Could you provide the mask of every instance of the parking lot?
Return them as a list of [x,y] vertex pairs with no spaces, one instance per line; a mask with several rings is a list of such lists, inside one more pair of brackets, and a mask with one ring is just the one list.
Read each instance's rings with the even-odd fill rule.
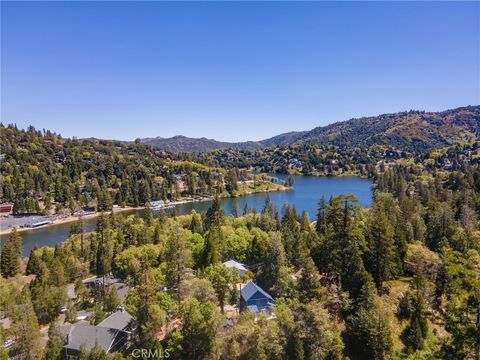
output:
[[17,227],[21,227],[25,225],[28,222],[36,218],[38,218],[41,216],[37,215],[15,216],[9,215],[11,216],[0,218],[0,230],[6,230],[10,228]]

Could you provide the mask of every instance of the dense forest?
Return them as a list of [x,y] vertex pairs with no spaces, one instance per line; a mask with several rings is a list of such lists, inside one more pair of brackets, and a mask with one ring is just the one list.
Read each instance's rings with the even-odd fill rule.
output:
[[193,161],[189,154],[177,154],[151,148],[138,142],[127,144],[117,141],[90,139],[67,139],[48,131],[39,131],[32,127],[25,130],[17,129],[14,125],[4,126],[0,124],[1,154],[0,170],[2,178],[0,189],[0,201],[14,204],[14,213],[45,213],[62,210],[71,211],[88,206],[94,206],[101,211],[110,211],[114,203],[120,206],[137,206],[144,205],[153,200],[170,200],[185,196],[217,195],[222,196],[235,196],[242,193],[237,184],[239,180],[249,179],[252,175],[245,171],[209,166]]
[[[221,160],[226,150],[202,154],[170,153],[138,143],[128,144],[108,141],[65,139],[48,131],[20,130],[12,126],[2,128],[2,199],[12,201],[17,209],[35,211],[47,209],[48,203],[71,208],[95,198],[102,213],[93,232],[86,233],[81,222],[73,223],[68,241],[55,247],[36,248],[24,259],[21,234],[13,230],[1,251],[0,315],[10,320],[11,325],[0,333],[1,340],[14,340],[8,348],[0,347],[0,358],[60,360],[65,339],[60,329],[59,312],[65,307],[64,321],[76,323],[78,313],[86,311],[92,314],[89,320],[95,326],[121,306],[132,315],[137,331],[125,353],[106,354],[100,347],[81,350],[80,359],[136,359],[134,349],[148,349],[176,359],[478,359],[480,355],[480,149],[478,141],[422,152],[381,146],[341,148],[336,146],[306,145],[264,149],[259,153],[230,149],[228,154],[245,157],[245,164]],[[353,173],[374,178],[374,199],[370,208],[361,208],[354,196],[348,194],[319,200],[316,220],[286,204],[280,212],[267,200],[261,213],[246,208],[226,217],[218,195],[232,190],[250,167],[274,171],[326,174]],[[156,217],[148,207],[143,217],[110,213],[112,202],[140,205],[154,198],[176,197],[176,192],[217,194],[208,212],[179,216],[163,213]],[[230,310],[239,303],[239,284],[246,284],[251,279],[274,298],[273,313]],[[125,299],[120,299],[112,284],[90,289],[82,280],[90,276],[117,277],[130,287]],[[176,190],[176,173],[195,179],[195,185]],[[222,264],[233,259],[246,265],[250,271],[243,274]],[[48,342],[44,343],[40,327],[48,326]],[[76,298],[67,296],[72,283]],[[274,159],[287,161],[284,170]]]

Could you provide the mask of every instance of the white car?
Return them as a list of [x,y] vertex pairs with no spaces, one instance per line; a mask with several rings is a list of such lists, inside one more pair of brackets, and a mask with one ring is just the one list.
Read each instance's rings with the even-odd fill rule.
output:
[[7,348],[11,347],[14,344],[14,340],[10,339],[6,340],[4,343],[4,347]]

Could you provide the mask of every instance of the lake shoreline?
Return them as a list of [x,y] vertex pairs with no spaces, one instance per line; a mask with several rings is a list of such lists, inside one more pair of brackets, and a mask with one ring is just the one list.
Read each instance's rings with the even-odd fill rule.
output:
[[[68,223],[79,221],[81,217],[77,215],[70,215],[68,216],[55,218],[55,216],[52,216],[51,223],[33,228],[26,227],[12,227],[5,229],[0,229],[0,236],[9,235],[13,230],[15,228],[18,233],[23,232],[33,232],[37,230],[48,228]],[[165,206],[171,206],[192,203],[212,201],[214,197],[202,197],[201,199],[197,199],[188,197],[188,198],[181,199],[165,203]],[[287,191],[292,190],[292,188],[282,186],[278,186],[271,189],[265,190],[246,192],[234,197],[238,197],[260,193]],[[111,211],[115,214],[130,211],[137,211],[145,209],[147,206],[140,206],[136,207],[129,206],[125,207],[114,207]],[[103,214],[109,214],[110,211],[106,212],[97,212],[93,214],[81,216],[83,220],[96,218]],[[154,209],[155,212],[162,209]],[[225,196],[221,199],[229,197]]]

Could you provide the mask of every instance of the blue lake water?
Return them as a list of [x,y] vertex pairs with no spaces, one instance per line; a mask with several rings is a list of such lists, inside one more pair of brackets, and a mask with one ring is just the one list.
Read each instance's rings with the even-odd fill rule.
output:
[[[269,197],[280,213],[285,203],[293,205],[299,213],[307,211],[312,222],[315,217],[318,202],[323,195],[328,199],[332,196],[343,194],[354,194],[359,200],[359,204],[364,207],[370,206],[372,199],[372,180],[355,177],[327,177],[305,176],[293,176],[294,182],[292,191],[253,194],[237,198],[237,204],[241,214],[247,202],[249,209],[261,210],[264,206],[266,198]],[[34,246],[52,246],[67,239],[70,231],[71,222],[21,233],[24,244],[24,253],[26,257]],[[181,204],[176,206],[176,211],[178,215],[190,213],[193,209],[199,212],[206,211],[212,203],[208,202],[201,202]],[[222,199],[222,204],[227,214],[231,214],[234,200],[230,198]],[[94,231],[96,218],[84,219],[85,231]],[[287,175],[273,175],[281,180],[287,180]],[[8,236],[1,236],[2,245]],[[133,213],[142,211],[133,209]],[[121,214],[128,214],[127,211]]]

